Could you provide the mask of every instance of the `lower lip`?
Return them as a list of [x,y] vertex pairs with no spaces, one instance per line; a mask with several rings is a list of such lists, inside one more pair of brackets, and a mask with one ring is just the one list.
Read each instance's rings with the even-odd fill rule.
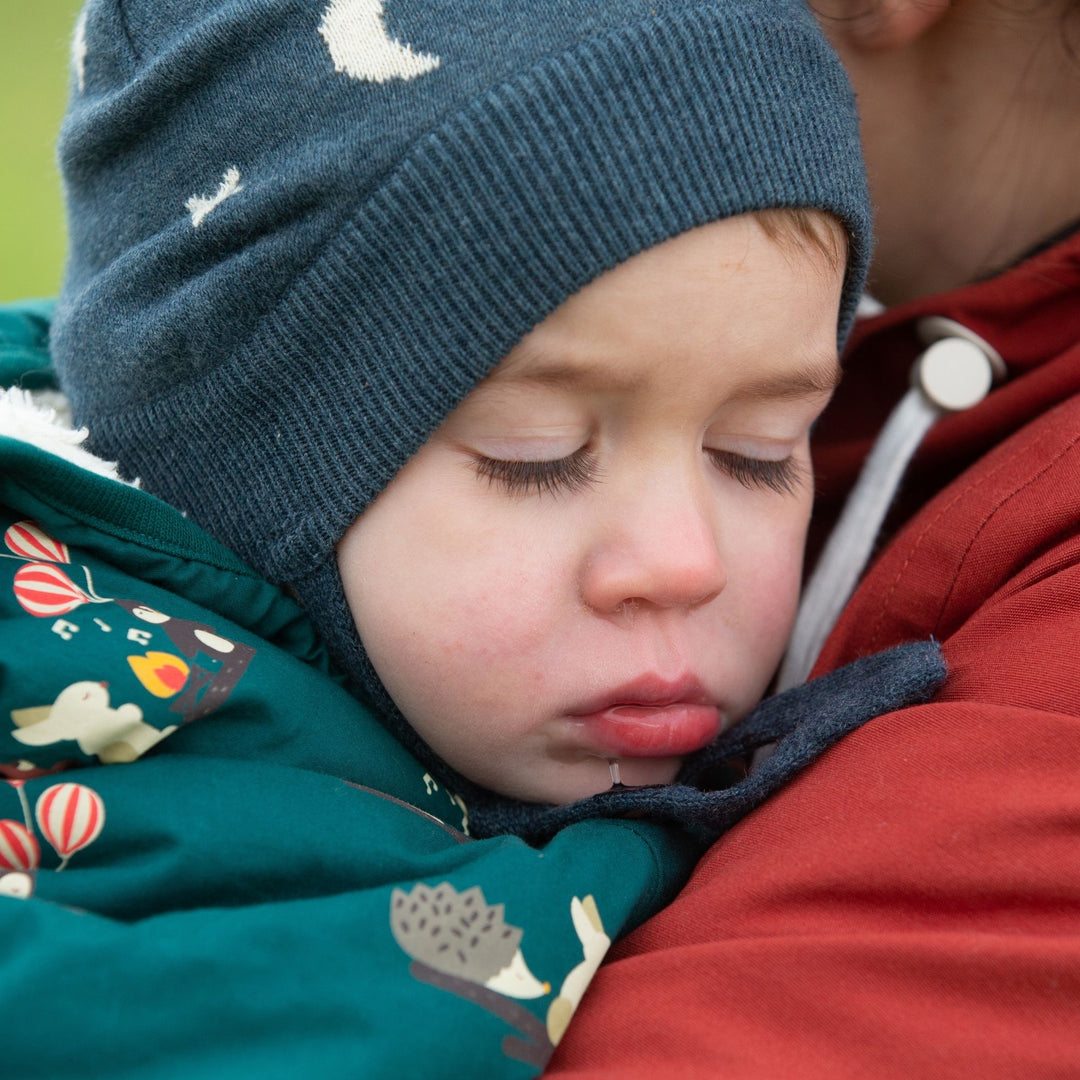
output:
[[718,735],[721,724],[720,712],[716,706],[684,703],[674,703],[661,706],[620,705],[580,718],[599,750],[614,757],[632,757],[653,758],[681,756],[696,751],[709,743]]

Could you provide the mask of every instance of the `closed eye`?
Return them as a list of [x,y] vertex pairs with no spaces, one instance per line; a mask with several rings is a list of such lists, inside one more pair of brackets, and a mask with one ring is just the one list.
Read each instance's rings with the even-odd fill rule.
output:
[[472,464],[478,476],[487,478],[489,484],[497,485],[510,495],[573,493],[583,489],[593,483],[599,476],[599,467],[593,454],[583,446],[573,454],[563,458],[550,460],[505,460],[473,455]]
[[791,456],[778,460],[755,458],[711,448],[708,452],[714,463],[722,472],[749,489],[766,489],[782,495],[794,495],[806,479],[808,471],[804,465]]

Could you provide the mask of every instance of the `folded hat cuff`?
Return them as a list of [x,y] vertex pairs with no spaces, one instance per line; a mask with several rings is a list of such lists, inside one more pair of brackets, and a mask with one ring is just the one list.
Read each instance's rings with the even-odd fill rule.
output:
[[[121,462],[134,462],[148,489],[183,509],[274,581],[296,581],[324,561],[346,529],[477,382],[532,328],[584,284],[629,257],[696,226],[756,209],[815,206],[836,216],[848,230],[850,246],[839,338],[845,337],[866,269],[870,231],[854,121],[835,107],[837,99],[852,99],[841,68],[811,26],[751,15],[739,19],[704,6],[622,27],[549,57],[478,97],[422,137],[222,364],[152,402],[93,417],[93,439]],[[154,431],[156,452],[146,454],[147,431]],[[758,74],[755,56],[771,57]]]

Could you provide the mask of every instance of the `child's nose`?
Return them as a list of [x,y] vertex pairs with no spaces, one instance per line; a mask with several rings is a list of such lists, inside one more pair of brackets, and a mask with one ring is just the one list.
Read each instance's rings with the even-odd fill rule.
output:
[[726,568],[720,549],[716,509],[708,492],[700,485],[657,476],[632,486],[625,497],[615,499],[608,509],[583,566],[581,591],[587,606],[601,614],[619,613],[627,603],[650,605],[657,608],[696,608],[713,600],[727,584]]

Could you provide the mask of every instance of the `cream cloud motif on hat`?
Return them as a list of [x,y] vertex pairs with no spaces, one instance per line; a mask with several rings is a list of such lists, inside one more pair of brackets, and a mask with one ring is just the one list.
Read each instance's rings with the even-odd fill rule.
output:
[[318,30],[329,48],[336,70],[362,81],[381,83],[397,78],[409,80],[438,68],[441,62],[438,56],[415,52],[411,46],[391,38],[385,26],[382,0],[331,0]]
[[242,189],[240,182],[240,173],[237,168],[231,167],[226,171],[216,192],[209,196],[193,195],[186,201],[185,205],[191,217],[193,227],[198,228],[209,213],[226,200]]

